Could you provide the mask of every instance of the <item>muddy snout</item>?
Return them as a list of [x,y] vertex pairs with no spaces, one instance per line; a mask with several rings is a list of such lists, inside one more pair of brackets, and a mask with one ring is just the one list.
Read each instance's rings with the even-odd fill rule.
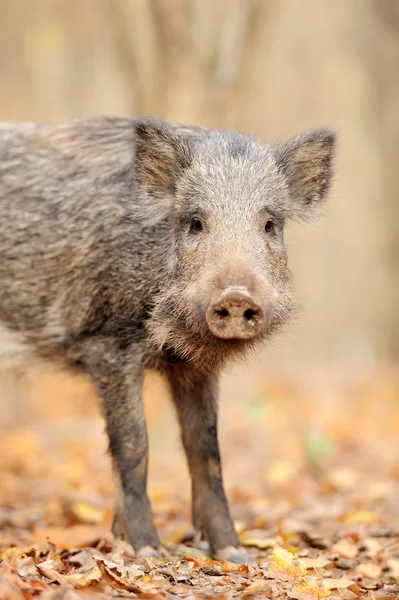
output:
[[206,313],[206,320],[210,330],[215,336],[224,339],[249,339],[258,335],[264,324],[264,312],[248,291],[244,290],[228,289],[221,294],[218,299],[211,304]]

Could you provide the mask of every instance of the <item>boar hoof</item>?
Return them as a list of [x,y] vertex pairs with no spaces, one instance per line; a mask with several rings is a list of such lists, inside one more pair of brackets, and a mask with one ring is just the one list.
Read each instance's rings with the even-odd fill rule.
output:
[[126,537],[124,529],[121,523],[121,520],[116,516],[114,516],[111,531],[115,538],[119,540],[126,540]]
[[162,547],[155,548],[151,546],[144,546],[136,553],[138,558],[139,557],[143,558],[146,557],[161,558],[168,557],[168,554],[166,550]]
[[249,564],[253,564],[257,561],[242,547],[237,547],[229,546],[216,552],[215,556],[217,560],[228,561],[236,564],[240,564],[244,563]]

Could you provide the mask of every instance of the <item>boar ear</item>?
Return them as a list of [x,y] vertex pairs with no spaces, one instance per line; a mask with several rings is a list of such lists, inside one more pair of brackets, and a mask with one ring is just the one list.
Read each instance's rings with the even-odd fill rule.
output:
[[334,152],[335,136],[333,131],[326,129],[316,129],[297,136],[276,149],[276,158],[279,169],[284,173],[290,194],[292,203],[290,208],[292,217],[301,219],[305,219],[316,213],[318,207],[327,194],[332,178],[332,164]]
[[184,169],[188,167],[191,161],[191,148],[188,136],[184,137],[164,122],[149,118],[142,118],[134,122],[135,136],[135,165],[137,180],[141,188],[147,192],[152,200],[157,200],[149,208],[148,217],[152,220],[161,220],[172,210],[175,190],[175,184]]

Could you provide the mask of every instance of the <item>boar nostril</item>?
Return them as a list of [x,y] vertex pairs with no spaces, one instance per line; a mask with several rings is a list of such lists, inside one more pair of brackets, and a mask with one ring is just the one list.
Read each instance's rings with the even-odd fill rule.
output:
[[248,320],[248,321],[252,320],[255,314],[256,314],[254,310],[250,309],[247,309],[243,314],[244,318]]
[[229,316],[229,313],[227,309],[225,308],[223,308],[215,311],[219,316],[224,318]]

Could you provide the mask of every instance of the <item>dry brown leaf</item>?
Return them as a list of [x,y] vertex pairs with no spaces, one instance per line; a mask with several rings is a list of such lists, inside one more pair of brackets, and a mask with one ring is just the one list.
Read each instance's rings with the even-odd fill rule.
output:
[[341,577],[343,578],[323,578],[322,582],[324,587],[328,591],[335,589],[339,590],[342,589],[346,589],[353,585],[355,582],[352,580],[346,577]]
[[306,569],[317,569],[326,567],[332,563],[332,561],[322,556],[317,557],[303,558],[299,558],[298,561],[299,564]]
[[392,559],[387,560],[386,565],[388,568],[390,577],[395,578],[393,579],[399,580],[399,559],[392,558]]
[[62,568],[63,566],[60,560],[50,559],[37,564],[36,567],[39,573],[43,575],[48,579],[52,581],[56,581],[58,583],[65,583],[65,577],[59,571],[60,567]]
[[359,564],[356,568],[356,572],[365,577],[369,579],[377,579],[380,577],[382,570],[381,566],[378,564],[370,562],[365,562]]
[[29,556],[16,560],[16,570],[18,574],[25,579],[33,578],[37,577],[37,570],[36,565],[32,556]]
[[26,600],[26,598],[17,586],[17,585],[6,580],[0,581],[0,598],[3,600]]
[[110,561],[103,560],[98,562],[99,567],[106,580],[114,586],[132,591],[139,592],[143,591],[143,589],[140,585],[137,580],[145,575],[145,574],[138,566],[133,564],[128,567],[122,566],[115,563],[111,563]]
[[30,599],[32,594],[43,592],[47,587],[42,581],[33,581],[31,586],[29,582],[25,582],[21,579],[18,576],[10,565],[5,563],[0,563],[0,600],[25,600]]
[[95,582],[100,580],[102,576],[102,572],[100,568],[96,565],[91,569],[82,573],[74,572],[67,574],[64,578],[66,583],[78,588],[83,587],[90,585]]
[[242,592],[240,596],[244,598],[249,596],[261,594],[264,597],[268,598],[272,598],[274,585],[270,581],[264,580],[255,580],[246,588]]
[[358,553],[358,548],[354,541],[350,538],[343,538],[334,544],[332,548],[333,552],[336,552],[339,556],[343,558],[352,559],[356,557]]
[[[81,596],[76,593],[70,586],[66,584],[62,584],[56,589],[51,589],[41,597],[44,600],[81,600]],[[100,600],[100,597],[98,593],[96,593],[96,600]],[[93,598],[92,596],[89,597]]]
[[223,573],[237,572],[239,569],[241,565],[236,563],[233,563],[229,561],[223,561],[220,563],[222,568]]
[[18,560],[27,557],[31,556],[35,558],[39,556],[40,548],[35,544],[29,546],[23,547],[15,546],[11,547],[5,551],[0,555],[0,560],[8,563],[14,567],[16,567]]
[[362,544],[364,547],[368,556],[373,559],[382,549],[381,545],[378,541],[373,538],[367,538],[363,540]]

